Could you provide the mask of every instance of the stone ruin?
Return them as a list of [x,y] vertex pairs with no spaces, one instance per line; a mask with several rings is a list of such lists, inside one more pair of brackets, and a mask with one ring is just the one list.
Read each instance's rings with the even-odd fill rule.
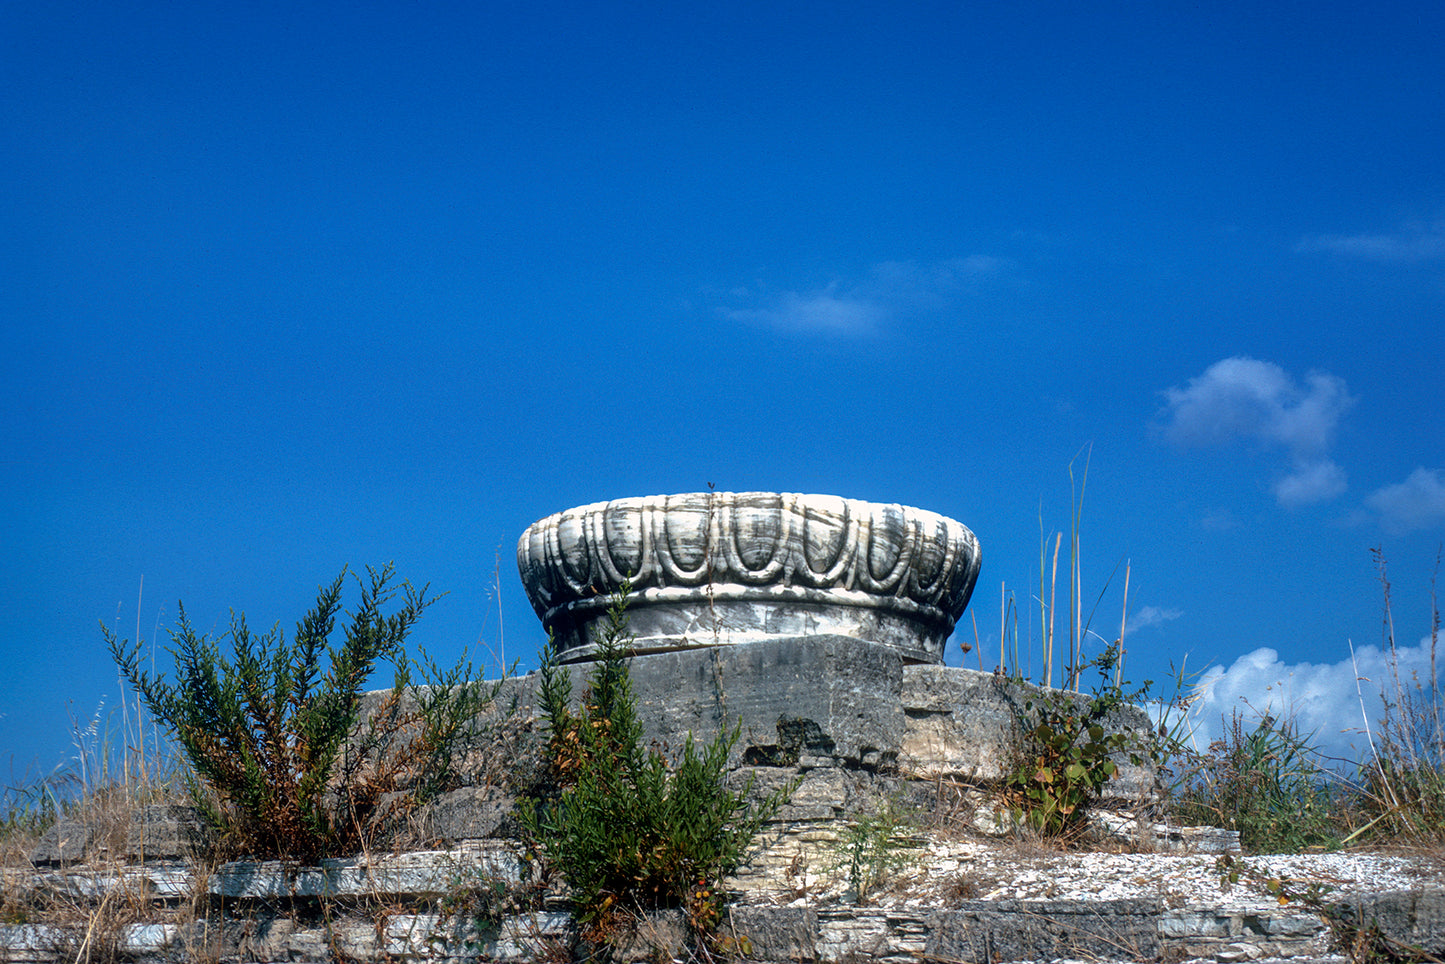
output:
[[[728,928],[749,938],[757,961],[966,960],[1107,956],[1125,941],[1147,959],[1208,946],[1218,920],[1179,924],[1162,915],[1160,900],[1034,904],[961,894],[938,906],[878,909],[839,899],[836,879],[836,845],[852,819],[895,804],[938,826],[1009,832],[1009,819],[990,792],[1018,763],[1022,684],[995,674],[943,666],[944,647],[979,578],[980,544],[965,525],[928,511],[818,495],[708,492],[616,500],[572,509],[534,523],[518,541],[518,565],[527,593],[582,693],[599,621],[626,586],[632,640],[631,680],[646,738],[671,748],[739,728],[729,765],[753,775],[757,793],[793,784],[790,800],[764,830],[761,853],[728,884],[743,898],[730,910]],[[117,930],[118,947],[136,960],[368,960],[527,961],[575,942],[575,924],[562,904],[515,911],[486,926],[444,912],[460,881],[483,879],[484,889],[528,887],[514,809],[541,751],[535,699],[539,673],[505,680],[500,701],[509,729],[501,764],[510,778],[452,790],[416,814],[415,832],[425,851],[334,857],[315,867],[236,861],[206,871],[194,864],[196,826],[184,807],[146,807],[119,843],[98,846],[89,827],[61,820],[31,857],[36,873],[5,878],[6,888],[89,895],[103,907],[119,893],[141,893],[155,912]],[[0,925],[0,960],[50,962],[73,936],[41,924]],[[681,917],[663,911],[618,959],[651,960],[684,954]],[[1105,804],[1133,804],[1154,794],[1154,773],[1119,760],[1122,773],[1107,785]],[[1146,727],[1144,714],[1130,707],[1110,727]]]
[[628,606],[637,654],[835,634],[863,640],[894,651],[907,663],[942,663],[943,646],[970,597],[979,573],[980,547],[972,532],[952,519],[918,509],[818,495],[706,492],[616,500],[568,510],[535,523],[519,539],[517,557],[523,585],[540,619],[555,635],[560,651],[574,659],[586,659],[600,619],[625,583],[630,587]]
[[[627,585],[630,632],[635,636],[631,672],[648,736],[676,747],[689,732],[701,739],[741,724],[735,762],[802,769],[805,800],[812,783],[860,785],[879,775],[965,788],[997,783],[1017,761],[1019,690],[991,674],[943,665],[944,646],[975,588],[981,561],[978,539],[960,522],[920,509],[823,495],[705,492],[613,500],[570,509],[533,523],[518,541],[518,567],[531,603],[580,681],[607,608]],[[1136,800],[1152,792],[1152,774],[1122,761],[1124,773],[1107,787],[1115,798]],[[851,796],[828,800],[838,817],[868,804]],[[1143,714],[1121,725],[1147,727]]]
[[[959,828],[1009,833],[1010,821],[991,792],[1020,760],[1020,709],[1032,687],[1001,675],[943,666],[943,647],[969,600],[979,573],[979,544],[967,527],[929,511],[815,495],[706,493],[617,500],[568,510],[533,524],[518,542],[519,570],[533,606],[556,640],[579,695],[593,654],[593,635],[611,600],[627,586],[633,645],[630,673],[647,736],[668,747],[740,728],[730,765],[754,775],[759,792],[793,783],[790,801],[764,830],[762,852],[727,885],[741,897],[728,911],[727,932],[746,937],[755,962],[1110,960],[1317,958],[1330,946],[1331,929],[1311,910],[1235,898],[1193,904],[1140,877],[1128,897],[1055,898],[1055,872],[1093,875],[1076,854],[1061,854],[1022,892],[1017,855],[995,866]],[[495,908],[485,920],[449,909],[460,896],[522,893],[536,883],[518,838],[514,808],[540,752],[535,673],[501,683],[506,741],[481,748],[509,774],[447,793],[415,815],[418,850],[339,856],[310,867],[275,861],[196,862],[204,844],[191,807],[143,806],[130,824],[102,829],[71,818],[56,823],[31,856],[32,870],[0,868],[0,897],[27,893],[43,904],[75,905],[81,927],[34,921],[0,922],[0,960],[42,964],[91,955],[97,937],[126,960],[499,962],[576,959],[579,933],[564,901]],[[905,807],[937,831],[932,865],[911,867],[913,898],[872,907],[839,887],[838,842],[851,822],[885,803]],[[1417,886],[1344,898],[1341,919],[1371,922],[1391,939],[1445,955],[1445,888]],[[690,959],[680,912],[662,911],[641,920],[631,940],[612,949],[623,962]],[[1196,873],[1219,878],[1208,851],[1230,848],[1228,835],[1105,821],[1153,851],[1183,848]],[[1154,797],[1156,774],[1116,758],[1122,769],[1101,804],[1122,809]],[[1110,729],[1149,726],[1141,710],[1125,707]],[[1132,862],[1113,872],[1137,878]]]

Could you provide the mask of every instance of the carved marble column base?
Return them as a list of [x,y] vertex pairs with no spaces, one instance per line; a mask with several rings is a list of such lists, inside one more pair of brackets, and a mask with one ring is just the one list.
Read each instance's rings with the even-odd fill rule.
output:
[[590,659],[609,604],[625,586],[630,586],[628,610],[634,653],[650,653],[818,634],[841,635],[877,643],[896,651],[907,662],[936,663],[976,584],[980,557],[977,538],[962,524],[926,510],[819,495],[706,492],[614,500],[567,510],[533,524],[518,542],[518,564],[523,584],[537,614],[557,639],[559,651],[568,662]]

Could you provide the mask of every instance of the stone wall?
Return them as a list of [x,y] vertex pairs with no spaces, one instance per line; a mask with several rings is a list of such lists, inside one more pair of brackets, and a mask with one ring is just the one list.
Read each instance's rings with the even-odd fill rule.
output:
[[[504,899],[478,918],[473,901],[527,888],[531,873],[522,860],[513,808],[529,772],[536,772],[540,743],[535,704],[537,674],[506,682],[498,702],[512,724],[503,728],[506,738],[477,752],[504,755],[500,769],[516,778],[453,790],[415,815],[409,838],[431,849],[326,861],[317,867],[235,861],[209,870],[191,860],[200,841],[184,807],[142,809],[124,844],[102,843],[85,825],[62,821],[33,856],[41,871],[10,886],[151,909],[142,919],[118,919],[110,937],[134,956],[239,960],[391,959],[524,960],[569,947],[576,933],[556,894],[524,913],[506,911]],[[817,873],[852,816],[877,812],[886,800],[927,820],[949,790],[950,819],[970,819],[990,801],[988,788],[1006,775],[1018,758],[1018,707],[1031,691],[1026,685],[976,671],[904,664],[897,651],[850,637],[822,635],[637,656],[630,675],[648,740],[677,751],[689,735],[704,742],[725,728],[741,730],[731,758],[736,778],[753,777],[758,794],[794,782],[792,798],[766,829],[762,852],[730,882],[740,896],[769,900],[800,866]],[[1018,925],[999,923],[1009,911],[996,901],[937,914],[886,913],[840,903],[803,909],[739,906],[734,922],[763,960],[831,961],[886,951],[880,959],[924,952],[962,961],[965,947],[986,947],[997,961],[1011,945],[990,935]],[[1155,948],[1158,935],[1126,913],[1095,908],[1050,931],[1052,944],[1016,938],[1020,948],[1106,940],[1093,932],[1154,934],[1137,946]],[[54,948],[74,947],[75,936],[30,923],[2,932],[0,960],[47,960]],[[1152,775],[1128,768],[1110,787],[1112,804],[1136,803],[1153,795]],[[637,939],[639,949],[680,939],[679,923],[662,914]],[[1148,727],[1136,709],[1115,722],[1120,727]],[[579,698],[589,667],[569,666]],[[496,772],[495,759],[477,772]]]

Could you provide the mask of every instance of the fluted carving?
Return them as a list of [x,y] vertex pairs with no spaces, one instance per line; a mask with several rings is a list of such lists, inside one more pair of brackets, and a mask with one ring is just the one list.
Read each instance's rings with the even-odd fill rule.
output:
[[924,510],[820,495],[706,492],[614,500],[571,509],[534,523],[518,542],[518,566],[532,605],[567,654],[582,659],[590,648],[589,627],[629,576],[633,592],[630,609],[639,651],[739,642],[775,636],[835,631],[897,646],[909,660],[939,662],[943,644],[966,605],[979,571],[977,538],[959,522]]

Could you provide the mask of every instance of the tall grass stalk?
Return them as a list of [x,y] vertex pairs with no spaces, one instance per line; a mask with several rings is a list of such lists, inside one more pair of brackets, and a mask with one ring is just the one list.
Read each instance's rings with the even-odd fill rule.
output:
[[[1127,607],[1131,567],[1122,556],[1104,583],[1086,616],[1083,607],[1082,548],[1083,508],[1093,444],[1087,443],[1068,464],[1071,497],[1069,530],[1070,550],[1065,577],[1067,581],[1067,654],[1062,653],[1057,621],[1059,563],[1065,531],[1048,532],[1044,525],[1042,501],[1039,510],[1039,584],[1032,599],[1038,606],[1038,634],[1035,638],[1032,605],[1028,610],[1027,640],[1019,638],[1019,599],[1000,582],[1000,634],[996,672],[1021,678],[1034,679],[1034,655],[1040,656],[1037,683],[1052,689],[1060,672],[1059,688],[1081,693],[1083,671],[1092,663],[1084,653],[1090,636],[1106,646],[1111,642],[1090,628],[1121,565],[1125,567],[1123,608],[1117,640],[1119,659],[1110,682],[1117,687],[1123,683],[1123,643],[1127,626]],[[1053,543],[1051,564],[1049,542]],[[976,619],[973,628],[978,639]]]
[[1126,571],[1123,592],[1119,636],[1119,657],[1115,667],[1114,687],[1121,686],[1125,657],[1124,639],[1126,634],[1127,604],[1131,570],[1131,563],[1126,560]]
[[1394,624],[1390,581],[1382,549],[1372,549],[1383,598],[1382,631],[1389,675],[1382,682],[1382,712],[1373,734],[1365,721],[1372,756],[1363,768],[1361,783],[1364,795],[1378,810],[1377,822],[1384,822],[1394,834],[1421,841],[1445,841],[1445,704],[1440,687],[1438,657],[1440,618],[1436,585],[1440,559],[1438,555],[1430,586],[1428,680],[1402,677]]
[[[1056,590],[1058,561],[1063,533],[1058,532],[1055,539],[1050,587],[1049,611],[1047,636],[1045,642],[1045,670],[1043,684],[1048,687],[1053,687],[1053,661],[1056,605]],[[1042,583],[1039,590],[1042,596]]]
[[[1080,538],[1083,504],[1092,452],[1091,441],[1070,462],[1068,467],[1071,489],[1070,652],[1067,681],[1065,687],[1079,691],[1082,668],[1080,661],[1083,639],[1081,567],[1081,547]],[[1082,476],[1076,493],[1075,486],[1074,465],[1081,453],[1085,459]]]

